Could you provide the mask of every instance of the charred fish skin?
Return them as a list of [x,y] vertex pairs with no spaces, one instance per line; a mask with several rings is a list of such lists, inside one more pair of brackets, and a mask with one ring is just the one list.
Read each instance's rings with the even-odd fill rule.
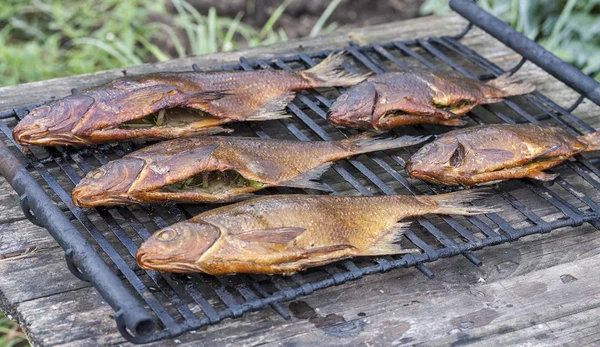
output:
[[[224,71],[202,72],[169,72],[119,78],[101,86],[88,89],[33,109],[13,130],[13,137],[20,145],[86,145],[128,140],[138,138],[159,140],[215,134],[228,130],[219,126],[229,122],[269,120],[290,117],[285,112],[285,107],[294,98],[296,91],[313,88],[354,85],[366,78],[369,74],[356,74],[345,71],[340,67],[344,60],[342,52],[330,56],[314,67],[301,71]],[[183,125],[176,122],[165,124],[144,124],[133,126],[134,122],[163,110],[170,110],[174,108],[193,109],[208,115],[185,121]]]
[[423,124],[440,124],[450,126],[459,126],[467,124],[459,118],[478,105],[499,102],[505,97],[529,93],[536,88],[533,84],[522,82],[506,73],[493,80],[486,82],[471,79],[452,73],[425,71],[409,71],[407,72],[390,72],[373,76],[353,87],[335,101],[328,112],[327,119],[332,125],[361,129],[388,130],[399,126]]
[[[323,190],[329,189],[317,181],[334,161],[362,153],[403,147],[418,144],[430,138],[406,136],[396,138],[380,137],[373,133],[366,133],[339,141],[322,141],[308,142],[255,138],[211,137],[165,141],[139,150],[107,164],[89,173],[72,191],[72,200],[78,207],[88,207],[122,205],[137,203],[192,202],[215,203],[230,202],[252,197],[251,193],[267,187],[282,186]],[[232,178],[217,173],[236,173]]]
[[477,189],[433,196],[389,196],[359,197],[300,195],[284,195],[263,197],[207,211],[187,221],[175,224],[157,232],[142,244],[136,255],[137,264],[144,269],[173,272],[199,272],[215,275],[238,273],[273,274],[289,274],[309,268],[356,256],[375,256],[410,253],[418,251],[404,248],[398,243],[408,225],[401,219],[430,213],[441,214],[470,215],[497,212],[497,208],[471,206],[471,202],[486,195]]
[[600,132],[577,137],[560,128],[540,126],[532,124],[497,124],[493,125],[483,125],[456,130],[443,134],[434,141],[424,146],[411,157],[404,168],[412,178],[418,178],[435,184],[472,186],[493,183],[515,178],[528,178],[545,181],[552,181],[557,175],[542,171],[560,164],[576,154],[600,149]]

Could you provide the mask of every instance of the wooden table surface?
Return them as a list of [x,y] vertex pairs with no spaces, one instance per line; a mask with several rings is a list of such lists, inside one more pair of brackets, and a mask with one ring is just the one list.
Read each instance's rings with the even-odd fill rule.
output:
[[[549,234],[531,236],[514,242],[474,252],[484,263],[478,268],[462,257],[445,259],[429,264],[437,276],[431,281],[414,268],[394,270],[316,292],[287,305],[295,317],[286,321],[269,308],[190,333],[153,345],[280,345],[482,345],[600,345],[600,234],[587,223],[579,227],[559,229]],[[21,324],[32,344],[41,346],[62,345],[83,346],[113,344],[127,344],[116,329],[112,310],[90,285],[75,278],[67,269],[62,250],[44,229],[35,226],[25,219],[18,205],[18,197],[7,183],[0,177],[0,309]],[[180,59],[125,69],[128,74],[170,70],[189,70],[193,62],[204,68],[236,61],[241,55],[248,58],[267,57],[346,46],[350,40],[360,43],[383,42],[459,33],[467,23],[460,16],[451,15],[427,17],[360,29],[340,31],[324,37],[299,40],[243,51]],[[0,88],[0,111],[69,94],[71,89],[91,86],[121,76],[122,69]],[[503,68],[509,68],[521,60],[519,56],[480,30],[474,29],[461,42]],[[518,73],[522,78],[535,83],[540,91],[564,106],[573,102],[577,95],[561,83],[528,62]],[[574,113],[599,129],[598,107],[586,100]]]

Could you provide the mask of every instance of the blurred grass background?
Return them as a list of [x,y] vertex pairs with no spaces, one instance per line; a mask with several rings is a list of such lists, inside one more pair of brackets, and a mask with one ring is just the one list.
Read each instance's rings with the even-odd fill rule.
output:
[[4,317],[2,313],[0,313],[0,347],[15,347],[28,346],[27,340],[25,338],[23,333],[18,325]]
[[[4,0],[0,10],[0,85],[9,85],[158,61],[189,55],[197,55],[274,43],[288,39],[288,33],[296,23],[289,23],[291,16],[283,17],[285,23],[279,22],[293,0],[274,1],[262,0],[234,1],[230,3],[241,3],[231,17],[221,16],[213,6],[200,13],[197,4],[210,1],[189,0],[127,1],[113,0],[95,1],[54,0]],[[600,79],[600,0],[477,0],[480,5],[559,56],[590,74]],[[332,31],[340,24],[346,26],[358,26],[373,23],[344,15],[349,10],[365,11],[386,2],[399,8],[406,7],[405,17],[417,14],[409,9],[420,6],[421,15],[449,12],[448,0],[383,0],[374,5],[361,1],[339,0],[308,1],[321,4],[321,14],[313,24],[309,34],[313,36]],[[243,14],[251,11],[260,1],[277,4],[265,10],[267,19],[259,26],[246,20],[250,16]],[[337,22],[328,23],[329,16],[337,14]]]
[[[262,0],[234,1],[230,3],[240,4],[230,16],[220,16],[212,5],[220,2],[184,0],[130,1],[112,0],[94,1],[55,0],[3,0],[0,10],[0,86],[10,85],[165,60],[188,55],[198,55],[274,43],[287,40],[289,31],[303,22],[296,12],[285,15],[294,0],[270,1],[263,15],[265,19],[258,25],[256,21],[246,20],[244,13],[253,13]],[[560,57],[600,80],[600,0],[477,0],[478,4]],[[316,8],[320,13],[309,19],[311,30],[301,34],[313,36],[333,31],[339,26],[361,26],[416,16],[418,8],[421,15],[438,14],[450,11],[447,0],[381,0],[374,4],[370,1],[332,0],[306,1],[308,7]],[[0,312],[0,346],[25,346],[26,342],[18,326],[7,319]],[[199,9],[203,3],[209,6],[205,12]]]

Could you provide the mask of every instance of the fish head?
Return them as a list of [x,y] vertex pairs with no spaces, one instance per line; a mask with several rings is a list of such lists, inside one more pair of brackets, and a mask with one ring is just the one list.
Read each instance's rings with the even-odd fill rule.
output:
[[413,178],[418,178],[430,182],[438,184],[456,185],[459,184],[459,179],[462,174],[461,167],[463,165],[465,154],[465,150],[463,146],[455,137],[447,136],[443,136],[422,147],[418,152],[413,155],[407,163],[405,168],[408,174]]
[[141,159],[132,157],[128,157],[113,161],[89,172],[72,191],[72,200],[77,206],[86,207],[121,205],[131,204],[134,200],[128,193],[132,186],[136,181],[140,173],[145,166],[145,161]]
[[327,115],[327,120],[332,124],[338,126],[343,126],[355,128],[372,128],[371,123],[373,115],[373,110],[377,96],[377,92],[374,83],[366,82],[359,84],[340,96],[332,105]]
[[141,245],[136,254],[136,262],[142,269],[175,272],[203,272],[201,265],[201,258],[215,243],[221,237],[221,232],[219,228],[211,224],[200,221],[184,221],[160,230],[155,233]]
[[13,130],[13,136],[17,143],[24,145],[40,145],[44,146],[53,145],[64,145],[87,144],[87,142],[74,134],[71,131],[81,120],[94,103],[94,98],[86,95],[79,94],[66,97],[32,109],[28,115],[21,120]]

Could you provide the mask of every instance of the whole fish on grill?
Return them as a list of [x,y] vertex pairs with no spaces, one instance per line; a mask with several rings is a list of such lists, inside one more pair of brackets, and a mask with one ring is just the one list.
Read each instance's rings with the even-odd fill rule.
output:
[[321,141],[309,142],[253,138],[221,137],[213,136],[201,138],[179,139],[163,142],[138,150],[88,173],[72,191],[73,202],[80,207],[119,205],[138,203],[158,203],[170,201],[185,202],[226,202],[250,197],[252,192],[268,187],[283,186],[327,190],[325,186],[315,181],[331,166],[333,161],[362,153],[408,146],[424,142],[428,137],[407,136],[392,138],[374,137],[375,133],[365,133],[340,141]]
[[543,181],[550,181],[556,178],[559,174],[550,174],[543,171],[559,164],[578,153],[600,150],[600,131],[577,137],[563,129],[555,127],[540,126],[532,124],[496,124],[494,125],[484,125],[455,130],[441,135],[434,141],[424,146],[410,158],[406,165],[406,171],[412,177],[439,184],[468,186],[495,183],[509,179],[526,177]]
[[470,190],[433,196],[404,196],[400,195],[361,197],[313,195],[284,195],[268,196],[218,208],[202,213],[187,221],[178,223],[158,231],[141,245],[136,255],[137,264],[144,269],[174,272],[201,272],[214,275],[237,273],[276,274],[288,274],[347,258],[361,256],[379,256],[417,252],[419,250],[402,248],[399,242],[409,223],[400,221],[405,218],[427,214],[443,214],[470,215],[497,212],[497,208],[472,206],[468,203],[483,197],[482,191]]
[[327,116],[328,121],[333,125],[364,129],[387,130],[400,126],[422,124],[440,124],[450,126],[461,126],[467,124],[459,118],[478,105],[501,102],[502,98],[529,93],[536,89],[533,84],[520,81],[507,73],[487,82],[467,78],[458,74],[429,71],[410,71],[385,73],[373,76],[355,86],[341,96],[333,103]]
[[13,130],[13,138],[22,145],[85,145],[142,138],[147,139],[166,139],[213,134],[230,130],[219,126],[229,122],[270,120],[287,117],[285,107],[294,97],[297,91],[312,88],[353,85],[365,79],[367,75],[353,74],[342,69],[342,53],[330,56],[314,67],[303,71],[266,71],[166,72],[120,78],[98,87],[88,89],[33,109]]

